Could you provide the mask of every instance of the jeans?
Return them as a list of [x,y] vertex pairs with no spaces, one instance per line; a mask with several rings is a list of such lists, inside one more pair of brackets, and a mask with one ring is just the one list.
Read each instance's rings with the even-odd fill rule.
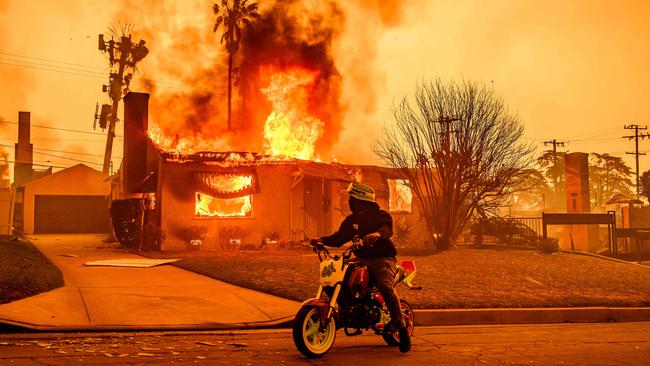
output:
[[382,257],[378,258],[359,258],[359,260],[367,266],[369,273],[382,297],[383,297],[391,318],[391,324],[395,330],[405,327],[405,324],[401,310],[399,298],[393,285],[397,273],[396,260],[394,257]]

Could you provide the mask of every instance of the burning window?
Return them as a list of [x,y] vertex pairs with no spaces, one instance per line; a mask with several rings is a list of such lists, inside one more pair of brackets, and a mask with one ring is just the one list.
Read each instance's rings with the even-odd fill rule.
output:
[[238,174],[203,172],[195,172],[194,174],[197,187],[197,191],[195,195],[195,215],[198,217],[247,217],[252,215],[252,194],[257,192],[255,174]]
[[411,190],[408,186],[408,180],[400,179],[388,179],[389,193],[389,212],[406,212],[410,213],[412,210],[412,194]]
[[197,192],[196,196],[195,215],[199,217],[247,217],[252,215],[252,196],[247,196],[227,199],[213,197],[207,194]]

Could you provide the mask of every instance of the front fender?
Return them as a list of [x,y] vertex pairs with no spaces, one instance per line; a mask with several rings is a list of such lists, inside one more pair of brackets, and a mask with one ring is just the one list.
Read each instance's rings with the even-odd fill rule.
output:
[[326,326],[327,317],[329,310],[330,306],[328,302],[322,299],[318,298],[312,298],[304,301],[301,305],[301,307],[315,307],[319,309],[321,326]]

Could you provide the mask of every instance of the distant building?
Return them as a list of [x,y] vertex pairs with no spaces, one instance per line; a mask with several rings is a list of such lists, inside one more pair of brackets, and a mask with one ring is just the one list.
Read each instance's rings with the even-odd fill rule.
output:
[[15,145],[14,178],[13,188],[15,192],[14,203],[13,226],[22,230],[23,226],[23,185],[31,180],[52,174],[52,167],[42,170],[38,170],[33,168],[33,145],[30,140],[31,122],[30,112],[20,111],[18,121],[18,141]]
[[77,165],[30,181],[22,185],[23,195],[23,231],[28,234],[55,233],[107,233],[109,229],[109,217],[108,213],[111,182],[109,178],[101,172],[82,164]]
[[13,217],[13,226],[28,234],[37,233],[107,233],[109,229],[108,213],[110,190],[110,182],[105,174],[82,164],[53,173],[51,168],[39,170],[33,168],[33,145],[30,140],[30,112],[19,112],[18,141],[15,146],[14,182],[15,198]]

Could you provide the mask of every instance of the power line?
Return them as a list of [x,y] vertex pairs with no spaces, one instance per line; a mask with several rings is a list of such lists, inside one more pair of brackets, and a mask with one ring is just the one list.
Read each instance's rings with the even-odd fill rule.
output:
[[86,65],[67,62],[61,61],[45,58],[36,57],[23,55],[1,51],[0,50],[0,54],[10,56],[37,60],[49,62],[81,67],[94,69],[99,70],[104,70],[106,69],[102,67],[90,66]]
[[96,71],[83,69],[75,67],[58,65],[54,64],[21,60],[16,59],[0,58],[0,61],[7,63],[11,63],[18,66],[22,65],[31,66],[38,66],[47,68],[55,70],[70,71],[83,73],[91,75],[105,75],[105,73]]
[[0,60],[0,64],[11,65],[11,66],[20,67],[39,70],[49,71],[72,75],[88,77],[97,78],[103,79],[103,76],[97,75],[93,73],[85,73],[66,71],[62,69],[55,68],[49,67],[41,67],[18,63],[13,62],[8,62]]
[[[105,134],[100,132],[87,131],[71,129],[53,127],[49,126],[37,125],[32,124],[29,126],[33,127],[60,131],[71,132],[89,134],[96,135],[105,136]],[[18,122],[3,120],[0,123],[4,123],[18,125]],[[120,135],[116,135],[116,137],[123,137]]]
[[565,137],[566,140],[573,140],[585,138],[592,138],[608,134],[613,133],[621,127],[611,127],[609,128],[597,130],[590,132],[586,132],[571,136]]
[[96,166],[101,166],[104,164],[99,163],[82,160],[73,158],[66,157],[58,155],[40,152],[34,151],[34,154],[37,154],[52,157],[79,162],[87,164],[98,165]]
[[[106,76],[107,72],[99,72],[91,70],[81,70],[69,67],[52,64],[45,64],[22,60],[4,59],[0,59],[0,64],[4,64],[19,67],[39,70],[56,72],[65,74],[89,77],[102,79]],[[158,77],[154,80],[156,85],[179,86],[186,85],[186,83],[176,79]],[[62,62],[51,60],[53,62],[57,62],[65,64],[69,64],[87,68],[107,71],[107,68],[102,69],[91,66]],[[48,60],[45,59],[27,56],[15,56],[18,57],[31,58],[39,60]]]
[[[21,150],[45,151],[48,152],[57,152],[70,154],[83,155],[88,156],[103,157],[103,155],[99,154],[95,154],[76,152],[62,150],[58,150],[39,148],[26,148]],[[0,144],[0,146],[7,147],[15,147],[15,145],[4,144]],[[116,158],[123,158],[120,156],[116,156]]]
[[[73,166],[59,166],[48,164],[40,164],[32,162],[30,165],[31,165],[56,168],[65,169],[72,167]],[[8,163],[21,164],[26,164],[22,162],[17,162],[12,160],[4,160],[4,161]],[[0,164],[3,161],[3,160],[0,160]],[[48,163],[46,162],[40,162],[43,163]]]

